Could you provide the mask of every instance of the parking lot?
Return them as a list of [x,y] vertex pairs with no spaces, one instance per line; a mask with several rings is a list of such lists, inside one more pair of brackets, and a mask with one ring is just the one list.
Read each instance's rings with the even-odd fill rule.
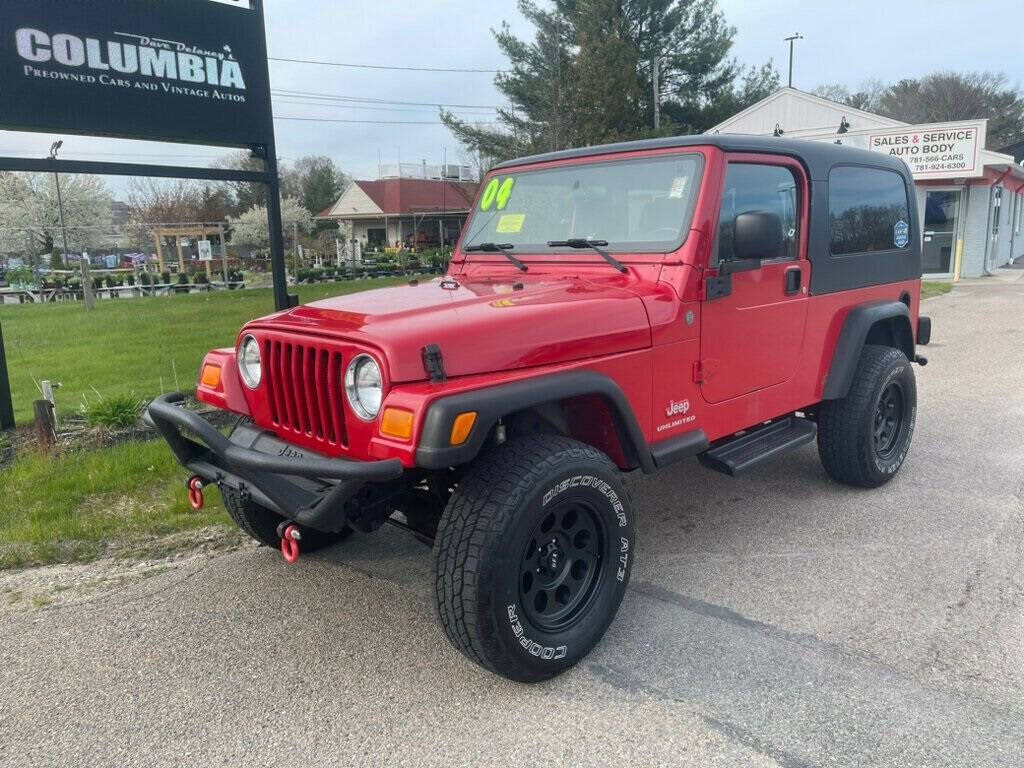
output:
[[274,551],[250,547],[183,565],[70,605],[12,613],[0,620],[0,763],[7,765],[484,765],[965,766],[1021,765],[1024,746],[1024,332],[1024,282],[963,286],[922,306],[934,323],[929,367],[917,369],[920,405],[914,447],[900,476],[880,491],[854,490],[828,482],[812,447],[737,480],[706,471],[693,461],[660,475],[630,477],[639,520],[637,557],[631,588],[605,640],[578,667],[552,682],[527,688],[487,674],[450,649],[433,618],[429,549],[392,527],[287,566]]

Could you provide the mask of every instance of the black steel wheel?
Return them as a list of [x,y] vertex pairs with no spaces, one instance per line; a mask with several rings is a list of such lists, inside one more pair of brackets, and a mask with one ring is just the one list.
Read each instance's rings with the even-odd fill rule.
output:
[[581,501],[558,503],[534,528],[521,560],[520,598],[525,614],[534,625],[550,632],[562,631],[573,623],[586,607],[600,581],[601,570],[608,565],[602,556],[606,535],[603,522],[590,505]]
[[607,456],[591,446],[564,437],[538,436],[512,440],[481,456],[467,472],[450,499],[440,524],[434,550],[438,616],[447,636],[457,649],[484,667],[513,680],[531,682],[550,678],[575,664],[593,648],[613,620],[628,583],[634,547],[631,503],[619,472]]
[[885,387],[880,396],[875,411],[873,430],[873,440],[876,453],[883,458],[889,458],[895,449],[899,447],[899,440],[902,429],[905,411],[905,396],[902,388],[898,381],[892,381]]

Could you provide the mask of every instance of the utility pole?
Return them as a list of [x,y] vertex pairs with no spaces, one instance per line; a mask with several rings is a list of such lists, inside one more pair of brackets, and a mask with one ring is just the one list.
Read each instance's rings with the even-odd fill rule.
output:
[[656,132],[660,129],[660,89],[659,85],[660,67],[660,62],[661,56],[656,56],[653,61],[653,92],[654,114],[654,128]]
[[795,33],[795,34],[783,39],[789,42],[789,57],[788,80],[788,87],[792,88],[793,82],[793,68],[794,46],[794,40],[804,39],[800,33]]
[[223,223],[218,223],[218,231],[221,249],[223,277],[226,290],[228,287],[228,258],[226,248],[224,225]]
[[442,259],[444,258],[445,248],[445,223],[446,203],[447,173],[447,160],[446,147],[444,147],[442,156],[441,187],[442,197],[441,216],[439,222],[440,251]]
[[[83,294],[84,305],[86,310],[91,310],[94,306],[94,299],[87,255],[83,254],[81,261]],[[69,250],[60,182],[59,173],[54,169],[55,184],[58,199],[59,215],[63,246],[63,261],[67,261]],[[49,159],[56,161],[58,152],[64,143],[61,139],[51,145]]]

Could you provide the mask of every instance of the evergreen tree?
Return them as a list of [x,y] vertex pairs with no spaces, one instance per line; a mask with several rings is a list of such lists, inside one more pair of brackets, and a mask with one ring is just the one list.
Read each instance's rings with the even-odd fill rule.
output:
[[497,161],[522,154],[654,135],[654,61],[659,61],[659,92],[662,115],[660,134],[697,133],[771,92],[779,83],[772,64],[744,71],[728,56],[735,30],[726,23],[714,0],[555,0],[543,7],[532,0],[519,0],[519,9],[537,30],[532,43],[515,37],[506,23],[494,36],[511,65],[496,77],[496,84],[511,106],[498,111],[499,129],[467,123],[444,111],[441,118],[470,152]]

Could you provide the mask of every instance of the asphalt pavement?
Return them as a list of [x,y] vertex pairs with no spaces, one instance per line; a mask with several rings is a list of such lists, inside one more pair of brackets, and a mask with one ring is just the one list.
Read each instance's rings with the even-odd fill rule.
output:
[[433,618],[429,549],[391,526],[288,566],[272,550],[248,548],[171,570],[79,603],[0,617],[0,764],[15,766],[607,765],[782,766],[1021,766],[1024,759],[1024,283],[967,286],[923,304],[934,324],[929,366],[917,369],[920,406],[913,449],[900,475],[882,490],[853,490],[827,481],[813,446],[735,480],[688,463],[656,476],[629,478],[638,514],[638,547],[631,587],[605,640],[577,668],[549,683],[529,687],[500,679],[472,665],[448,646]]

